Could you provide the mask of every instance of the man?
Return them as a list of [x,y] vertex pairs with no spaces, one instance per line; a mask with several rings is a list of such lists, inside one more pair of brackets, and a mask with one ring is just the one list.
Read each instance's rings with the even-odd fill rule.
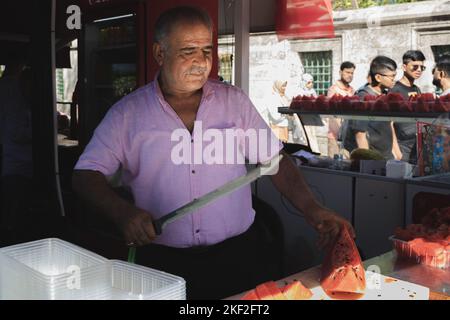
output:
[[[416,50],[409,50],[404,54],[402,59],[403,61],[403,76],[389,92],[401,94],[406,101],[411,97],[421,93],[420,89],[413,83],[421,77],[426,68],[424,64],[425,58],[424,54],[420,51]],[[399,146],[402,153],[402,160],[413,163],[417,163],[416,132],[416,122],[412,123],[394,123],[394,127],[396,132]]]
[[[257,285],[255,277],[265,267],[265,263],[255,263],[254,253],[260,241],[255,235],[250,186],[243,187],[211,204],[167,225],[160,236],[156,236],[152,221],[199,197],[246,172],[244,164],[175,163],[173,133],[180,131],[189,137],[188,148],[195,149],[203,146],[195,138],[201,128],[211,128],[221,132],[232,128],[264,130],[273,135],[246,95],[238,88],[208,79],[212,63],[212,23],[207,13],[200,9],[191,7],[177,7],[162,14],[156,23],[153,50],[153,55],[161,69],[154,81],[124,98],[112,107],[96,130],[92,139],[77,163],[73,178],[73,187],[78,194],[115,222],[122,232],[128,245],[137,247],[137,262],[184,277],[187,284],[188,299],[204,298],[213,299],[226,297]],[[278,173],[272,176],[273,183],[296,207],[319,233],[321,245],[329,244],[344,224],[352,228],[346,221],[320,205],[313,196],[293,162],[286,156],[280,163]],[[132,205],[118,197],[107,184],[105,177],[114,173],[121,165],[123,183],[131,187],[135,201]]]
[[439,96],[445,96],[450,94],[450,55],[445,55],[440,57],[436,64],[436,65],[433,71],[433,83],[435,86],[443,91]]
[[355,65],[350,61],[346,61],[341,64],[339,73],[340,79],[328,89],[327,96],[330,98],[336,94],[343,96],[353,96],[355,92],[354,88],[350,84],[353,80],[354,73],[355,69]]
[[[350,84],[353,80],[354,73],[355,69],[355,65],[351,61],[346,61],[341,64],[340,69],[340,79],[328,89],[327,96],[330,98],[337,94],[343,96],[353,96],[355,92],[354,88]],[[342,123],[342,119],[334,118],[328,118],[328,154],[331,158],[336,154],[340,154],[340,148],[337,142],[340,137],[340,132],[345,126],[347,122]],[[346,154],[346,158],[348,158],[348,154]]]
[[[381,153],[385,159],[401,159],[401,153],[397,142],[393,124],[385,121],[360,121],[350,120],[345,133],[344,142],[344,148],[350,152],[357,148],[372,149]],[[378,56],[371,61],[370,69],[371,83],[356,93],[362,100],[367,95],[379,96],[386,93],[386,91],[394,86],[397,66],[394,60],[384,56]]]

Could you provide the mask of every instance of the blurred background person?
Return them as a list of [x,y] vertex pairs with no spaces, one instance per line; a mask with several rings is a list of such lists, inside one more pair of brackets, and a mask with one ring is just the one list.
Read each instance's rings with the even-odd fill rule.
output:
[[[403,76],[394,86],[389,92],[401,94],[405,100],[409,100],[412,97],[422,93],[419,87],[413,83],[421,77],[426,68],[424,64],[425,62],[425,56],[421,51],[415,50],[409,50],[402,56],[403,63],[402,68],[403,72]],[[417,163],[417,154],[416,139],[417,129],[416,122],[406,123],[399,123],[395,122],[394,126],[399,146],[402,153],[402,160],[412,163]]]
[[[353,80],[354,73],[356,68],[354,64],[350,61],[346,61],[341,64],[339,73],[340,79],[328,89],[326,96],[330,98],[335,95],[348,96],[352,96],[355,94],[355,90],[350,84]],[[328,156],[332,157],[336,154],[340,154],[342,153],[345,158],[349,158],[348,152],[345,151],[339,144],[340,137],[341,133],[341,129],[343,122],[341,118],[327,118],[328,130]]]
[[291,101],[286,95],[287,80],[275,80],[272,87],[272,91],[267,103],[267,107],[266,109],[268,122],[275,135],[277,136],[280,141],[287,142],[288,138],[289,128],[288,130],[289,122],[287,116],[278,112],[278,107],[286,106],[290,105]]
[[[392,122],[380,121],[354,120],[349,120],[345,133],[345,137],[343,137],[345,149],[350,153],[356,148],[376,150],[387,160],[392,159],[400,160],[402,156],[396,137],[394,127]],[[358,97],[363,100],[366,95],[378,96],[384,94],[395,85],[395,81],[397,65],[393,60],[385,56],[378,56],[372,60],[370,67],[371,83],[362,90],[357,93]]]
[[307,73],[303,73],[301,81],[300,92],[297,94],[304,96],[316,97],[318,96],[314,88],[314,79],[312,75]]
[[[321,153],[320,151],[318,139],[317,134],[317,127],[323,127],[323,130],[328,131],[321,119],[320,115],[301,115],[300,118],[303,125],[309,141],[309,146],[312,152]],[[307,73],[305,73],[302,75],[300,87],[298,95],[312,97],[317,98],[317,94],[314,88],[314,79],[312,75]],[[326,136],[326,133],[323,134]]]
[[450,95],[450,55],[445,55],[439,58],[433,71],[433,85],[442,90],[441,96]]
[[332,97],[336,94],[343,96],[352,96],[355,94],[355,90],[350,84],[353,80],[354,73],[356,68],[354,64],[350,61],[346,61],[341,64],[339,73],[340,79],[338,80],[328,89],[327,94],[328,97]]

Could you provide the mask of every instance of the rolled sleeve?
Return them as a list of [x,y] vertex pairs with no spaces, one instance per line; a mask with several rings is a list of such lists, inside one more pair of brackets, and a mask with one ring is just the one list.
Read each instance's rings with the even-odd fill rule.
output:
[[107,176],[114,174],[118,169],[120,165],[124,161],[122,145],[123,140],[122,136],[124,129],[122,124],[123,120],[122,114],[115,108],[111,108],[108,112],[105,117],[96,129],[91,140],[80,157],[75,167],[76,170],[89,170],[98,171]]

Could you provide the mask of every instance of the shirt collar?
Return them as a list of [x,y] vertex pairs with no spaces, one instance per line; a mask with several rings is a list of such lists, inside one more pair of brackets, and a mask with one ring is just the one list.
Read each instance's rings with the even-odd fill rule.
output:
[[[165,99],[158,81],[160,75],[160,71],[158,71],[155,75],[153,83],[153,88],[156,95],[160,103],[163,107],[170,107],[170,106]],[[212,80],[208,79],[206,83],[204,85],[202,89],[203,89],[202,98],[201,102],[210,100],[212,96],[213,96],[215,91],[213,86],[212,84]]]

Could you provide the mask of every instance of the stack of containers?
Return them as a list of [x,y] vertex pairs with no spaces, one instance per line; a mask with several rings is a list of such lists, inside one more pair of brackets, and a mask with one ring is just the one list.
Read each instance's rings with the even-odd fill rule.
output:
[[108,260],[96,254],[72,244],[61,240],[52,238],[12,246],[0,249],[0,299],[54,300],[105,299],[138,299],[145,300],[186,299],[185,281],[181,278],[164,272],[116,260]]
[[106,284],[107,276],[107,259],[70,243],[57,239],[50,238],[16,245],[0,249],[0,299],[89,299],[107,290]]
[[117,260],[110,260],[109,267],[109,277],[110,275],[109,289],[106,295],[97,298],[99,299],[114,300],[186,300],[186,294],[185,281],[183,278],[157,270]]

